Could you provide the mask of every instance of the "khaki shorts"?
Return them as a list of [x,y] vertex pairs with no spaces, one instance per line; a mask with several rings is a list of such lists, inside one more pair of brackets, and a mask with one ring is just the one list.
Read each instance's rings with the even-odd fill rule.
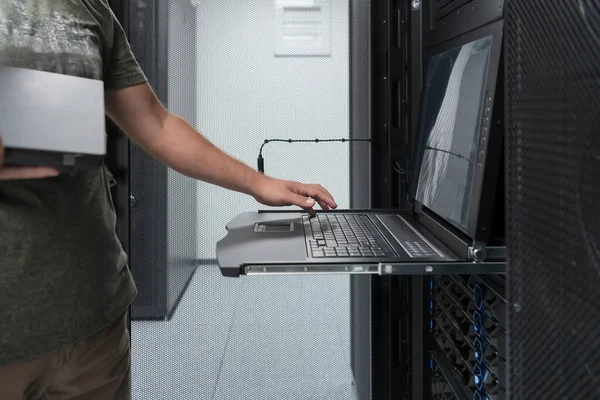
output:
[[77,343],[32,361],[0,367],[0,399],[5,400],[124,400],[131,400],[130,351],[130,339],[128,330],[127,313],[125,313],[104,330]]

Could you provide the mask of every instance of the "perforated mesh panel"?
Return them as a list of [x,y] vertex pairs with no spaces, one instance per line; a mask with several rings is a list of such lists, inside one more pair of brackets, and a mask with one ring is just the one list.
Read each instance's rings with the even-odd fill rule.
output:
[[[152,225],[155,233],[163,235],[179,246],[189,241],[188,226],[192,225],[197,233],[194,251],[199,264],[171,319],[158,322],[139,317],[132,323],[134,399],[266,400],[323,399],[352,400],[357,397],[351,369],[350,338],[350,280],[348,276],[262,277],[223,278],[215,262],[215,244],[225,233],[225,224],[240,213],[263,208],[250,197],[204,183],[194,183],[197,215],[190,213],[186,220],[174,219],[178,224],[163,222],[136,197],[140,204],[132,208],[132,220],[144,226]],[[273,1],[255,0],[244,2],[213,0],[199,1],[194,9],[188,0],[156,1],[131,1],[132,45],[159,95],[172,112],[182,116],[216,145],[251,166],[255,166],[259,148],[265,138],[340,138],[349,136],[349,0],[331,1],[331,55],[324,57],[276,57],[272,38],[276,16]],[[341,208],[348,208],[350,201],[350,157],[348,144],[274,144],[264,147],[265,173],[278,177],[322,184],[333,194]],[[186,206],[192,197],[171,188],[187,179],[166,171],[161,176],[152,172],[159,167],[152,160],[133,161],[143,156],[139,149],[132,147],[132,173],[145,191],[164,190],[167,211]],[[135,258],[154,251],[161,244],[156,236],[147,236],[132,244],[132,271]],[[163,278],[142,270],[139,266],[136,278],[140,292],[145,281],[152,288],[161,287]],[[362,378],[368,388],[369,376]],[[369,304],[367,296],[360,305]]]
[[600,5],[596,0],[513,0],[507,2],[506,47],[508,123],[508,212],[510,297],[515,309],[511,317],[511,399],[587,399],[599,397],[600,344],[598,337],[600,324]]
[[[371,138],[371,86],[370,82],[371,72],[371,4],[362,0],[352,0],[350,3],[351,9],[350,15],[351,19],[350,31],[351,65],[350,71],[351,89],[351,137],[356,138]],[[351,360],[358,400],[372,400],[372,366],[371,359],[372,353],[371,332],[372,328],[371,313],[371,277],[366,275],[358,275],[351,278],[350,302]],[[358,142],[350,145],[350,166],[351,170],[350,181],[351,196],[350,207],[356,209],[366,209],[371,207],[371,146]]]

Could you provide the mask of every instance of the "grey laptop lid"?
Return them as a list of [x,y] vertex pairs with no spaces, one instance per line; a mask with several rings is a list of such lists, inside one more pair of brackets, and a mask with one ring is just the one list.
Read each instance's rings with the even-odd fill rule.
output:
[[[0,125],[4,146],[7,150],[7,159],[13,163],[20,163],[15,154],[25,155],[28,151],[37,154],[45,154],[52,153],[64,156],[55,160],[64,160],[66,164],[75,164],[74,160],[79,157],[101,158],[105,154],[106,144],[104,98],[104,86],[102,81],[76,77],[61,74],[3,66],[0,66]],[[26,164],[36,163],[29,156]],[[12,151],[13,157],[9,157]]]

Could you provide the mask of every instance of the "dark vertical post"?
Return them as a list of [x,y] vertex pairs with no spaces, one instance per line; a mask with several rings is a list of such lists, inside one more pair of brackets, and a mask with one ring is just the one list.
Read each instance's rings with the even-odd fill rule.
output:
[[[390,0],[383,0],[371,2],[371,29],[372,33],[371,46],[371,76],[372,124],[371,129],[374,140],[371,159],[372,173],[372,208],[390,208],[392,203],[390,154],[389,131],[389,49],[389,16],[388,12]],[[372,331],[372,371],[373,399],[382,400],[390,400],[390,346],[389,289],[390,277],[373,276],[371,281]]]
[[[428,377],[429,371],[428,352],[430,336],[427,322],[429,318],[427,306],[428,298],[427,277],[421,276],[407,277],[410,290],[408,298],[410,310],[407,321],[410,327],[409,347],[410,351],[409,378],[411,400],[425,400],[430,398],[429,392]],[[408,111],[410,116],[406,125],[407,135],[410,139],[407,144],[409,150],[415,149],[418,138],[419,111],[420,107],[423,75],[423,55],[425,44],[424,35],[428,12],[429,6],[428,2],[424,0],[407,1],[409,10],[407,10],[409,39],[408,44],[408,58],[409,78],[408,89],[409,104]],[[414,160],[411,151],[407,151],[407,171],[412,172]]]

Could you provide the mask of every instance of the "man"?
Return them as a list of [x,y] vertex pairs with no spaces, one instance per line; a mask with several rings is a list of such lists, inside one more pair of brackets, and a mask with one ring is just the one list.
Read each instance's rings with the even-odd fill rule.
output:
[[[2,167],[2,149],[0,145],[0,399],[126,399],[130,397],[129,344],[125,313],[136,293],[123,250],[115,234],[115,214],[110,197],[105,169],[69,174],[59,174],[51,169]],[[0,64],[104,80],[106,112],[132,139],[150,154],[185,175],[253,196],[260,203],[270,206],[296,205],[310,211],[317,202],[324,210],[336,205],[330,194],[320,186],[274,179],[262,175],[220,151],[185,122],[162,107],[153,93],[132,54],[122,29],[105,0],[0,0]]]

